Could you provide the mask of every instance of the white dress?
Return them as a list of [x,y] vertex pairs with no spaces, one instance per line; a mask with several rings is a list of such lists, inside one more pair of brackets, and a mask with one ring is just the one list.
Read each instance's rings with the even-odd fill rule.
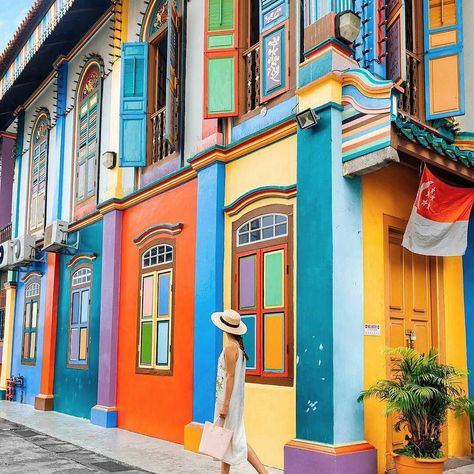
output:
[[[234,381],[234,385],[231,397],[228,413],[225,420],[224,427],[233,431],[233,435],[231,443],[222,461],[231,465],[241,464],[247,460],[247,443],[245,433],[243,418],[246,362],[242,351],[239,347],[239,356],[236,362]],[[218,418],[220,413],[220,409],[224,403],[226,387],[226,377],[227,373],[225,360],[224,349],[219,358],[218,362],[216,386],[216,398],[214,419]]]

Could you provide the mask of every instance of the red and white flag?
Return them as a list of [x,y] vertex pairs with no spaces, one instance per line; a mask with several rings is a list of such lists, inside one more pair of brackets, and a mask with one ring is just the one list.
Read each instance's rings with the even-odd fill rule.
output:
[[455,187],[444,183],[436,177],[425,167],[414,206],[405,232],[402,245],[412,252],[423,255],[434,256],[459,256],[464,255],[467,245],[467,235],[469,218],[474,201],[474,188],[465,188]]

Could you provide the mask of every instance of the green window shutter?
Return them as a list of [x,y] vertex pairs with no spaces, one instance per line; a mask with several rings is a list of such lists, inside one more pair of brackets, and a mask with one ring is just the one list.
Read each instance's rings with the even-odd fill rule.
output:
[[205,69],[204,73],[205,83],[205,108],[204,112],[205,118],[210,118],[238,116],[238,27],[237,22],[238,0],[206,0],[205,51]]
[[170,1],[168,5],[168,31],[167,46],[168,50],[167,57],[167,78],[166,101],[166,121],[165,136],[173,149],[177,150],[178,146],[179,134],[179,66],[180,42],[179,26],[178,15],[173,5],[174,2]]
[[[464,81],[462,6],[462,0],[453,0],[441,4],[432,0],[424,0],[425,79],[426,119],[431,120],[465,114]],[[449,86],[447,87],[447,78],[449,78]]]
[[120,106],[120,142],[119,163],[120,167],[139,167],[146,166],[146,147],[147,111],[147,84],[148,62],[148,42],[122,43],[121,91]]
[[289,4],[288,0],[260,0],[260,26],[261,42],[260,67],[261,75],[260,102],[263,103],[289,90],[289,25],[288,21],[289,13]]

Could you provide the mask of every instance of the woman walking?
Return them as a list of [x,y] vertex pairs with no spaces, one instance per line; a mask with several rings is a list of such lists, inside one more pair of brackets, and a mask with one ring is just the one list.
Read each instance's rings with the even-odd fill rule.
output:
[[244,406],[244,394],[246,363],[248,357],[245,351],[242,335],[246,333],[247,329],[245,325],[241,320],[240,314],[233,310],[228,309],[223,312],[213,313],[211,317],[213,323],[225,333],[224,348],[218,360],[216,390],[215,419],[220,418],[223,422],[223,426],[233,432],[232,442],[224,456],[221,468],[221,474],[228,474],[232,465],[236,465],[248,460],[259,474],[269,474],[252,448],[247,444],[243,420]]

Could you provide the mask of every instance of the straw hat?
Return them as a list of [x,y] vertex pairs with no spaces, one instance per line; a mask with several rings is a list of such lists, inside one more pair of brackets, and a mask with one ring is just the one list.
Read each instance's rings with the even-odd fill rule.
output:
[[227,309],[222,312],[215,312],[211,315],[211,319],[214,324],[219,328],[225,332],[237,335],[242,335],[247,332],[247,328],[245,324],[241,321],[241,317],[239,313],[231,309]]

